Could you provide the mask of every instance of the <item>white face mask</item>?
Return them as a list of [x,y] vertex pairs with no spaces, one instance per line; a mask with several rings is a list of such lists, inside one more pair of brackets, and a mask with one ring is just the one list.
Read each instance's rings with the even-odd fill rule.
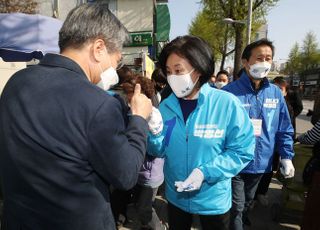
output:
[[271,68],[271,64],[268,62],[258,62],[258,63],[251,65],[249,71],[250,75],[255,79],[262,79],[267,76]]
[[117,73],[115,69],[112,66],[107,69],[108,70],[103,71],[100,75],[101,79],[97,84],[97,86],[101,88],[106,91],[110,89],[111,87],[115,85],[119,82],[119,78]]
[[110,62],[110,66],[107,70],[103,71],[100,63],[100,66],[99,64],[101,71],[100,77],[101,79],[97,84],[97,86],[101,88],[106,91],[110,89],[111,87],[115,85],[119,82],[119,78],[117,73],[115,69],[111,66],[110,56],[108,56],[109,62]]
[[169,75],[167,78],[167,80],[170,86],[175,94],[178,98],[182,98],[188,96],[192,91],[196,83],[195,81],[195,83],[192,81],[191,74],[194,70],[193,68],[193,70],[186,74],[182,75]]
[[228,84],[224,82],[216,82],[215,84],[216,88],[220,89]]

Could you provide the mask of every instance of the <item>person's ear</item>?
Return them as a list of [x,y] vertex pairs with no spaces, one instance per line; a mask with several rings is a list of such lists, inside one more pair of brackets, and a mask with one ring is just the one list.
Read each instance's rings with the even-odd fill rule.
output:
[[105,55],[106,49],[105,42],[101,39],[96,39],[93,43],[92,48],[93,56],[95,60],[95,61],[100,62],[107,57]]
[[245,59],[241,59],[243,67],[246,69],[249,69],[249,61],[248,60],[244,58]]
[[243,67],[244,66],[246,66],[248,62],[246,59],[241,59]]

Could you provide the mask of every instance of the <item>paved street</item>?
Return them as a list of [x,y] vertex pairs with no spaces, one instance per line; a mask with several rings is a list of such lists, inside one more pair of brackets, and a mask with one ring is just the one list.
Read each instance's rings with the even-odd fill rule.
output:
[[310,117],[307,117],[306,114],[308,111],[308,109],[311,109],[312,111],[313,107],[314,101],[307,100],[303,100],[303,108],[304,106],[302,113],[298,116],[297,121],[297,135],[298,135],[305,132],[306,131],[312,128],[313,126],[310,121]]

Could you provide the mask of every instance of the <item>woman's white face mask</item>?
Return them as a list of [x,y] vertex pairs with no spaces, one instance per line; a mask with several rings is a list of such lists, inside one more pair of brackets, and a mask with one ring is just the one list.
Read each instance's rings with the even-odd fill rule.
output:
[[[101,71],[100,77],[101,79],[97,84],[97,86],[101,88],[106,91],[110,89],[111,87],[115,85],[119,82],[119,78],[116,70],[112,67],[110,57],[111,56],[107,55],[109,57],[107,57],[109,61],[110,67],[104,71],[103,71],[100,62],[99,64]],[[107,53],[107,50],[106,51]]]
[[171,88],[175,94],[178,98],[183,98],[189,95],[192,91],[194,87],[198,80],[195,82],[193,82],[191,75],[191,74],[194,70],[194,69],[189,72],[189,73],[181,75],[176,75],[172,74],[167,77],[167,80]]

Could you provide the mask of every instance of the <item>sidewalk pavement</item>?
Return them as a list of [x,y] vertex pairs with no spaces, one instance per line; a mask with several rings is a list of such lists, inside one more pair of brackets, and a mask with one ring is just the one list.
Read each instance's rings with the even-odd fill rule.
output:
[[303,100],[303,110],[300,115],[296,118],[296,130],[297,136],[305,132],[313,127],[312,123],[310,122],[311,118],[312,117],[307,117],[306,114],[310,108],[312,111],[314,102],[315,101]]
[[302,222],[303,212],[284,208],[284,205],[282,201],[283,190],[283,186],[277,179],[273,178],[271,183],[267,194],[269,203],[267,206],[264,206],[257,201],[256,201],[254,206],[249,215],[249,217],[252,223],[251,227],[246,226],[245,230],[300,230],[301,228],[300,226]]

